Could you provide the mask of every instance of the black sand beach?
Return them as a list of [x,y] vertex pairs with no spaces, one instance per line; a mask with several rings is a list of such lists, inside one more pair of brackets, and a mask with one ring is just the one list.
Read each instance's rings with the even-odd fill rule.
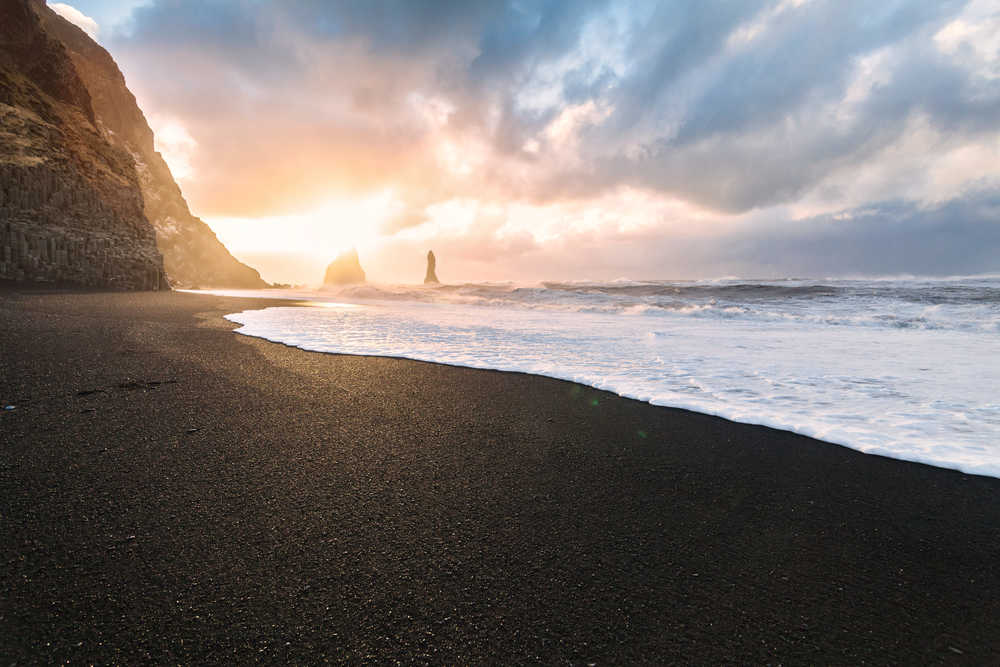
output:
[[1000,662],[1000,481],[860,453],[793,434],[645,404],[557,380],[397,360],[314,354],[237,335],[221,315],[268,303],[179,293],[137,294],[30,293],[0,292],[0,403],[17,407],[0,412],[0,655],[2,663],[271,662],[425,662],[901,664]]

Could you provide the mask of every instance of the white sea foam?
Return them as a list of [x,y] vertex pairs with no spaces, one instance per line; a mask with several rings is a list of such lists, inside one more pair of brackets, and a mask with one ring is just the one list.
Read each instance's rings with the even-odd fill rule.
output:
[[331,291],[286,293],[267,291],[255,295],[306,300],[313,304],[245,311],[227,317],[242,325],[238,332],[316,351],[403,357],[471,367],[528,372],[575,381],[660,405],[687,408],[745,422],[776,426],[868,452],[1000,477],[1000,278],[975,277],[949,280],[751,281],[736,279],[694,282],[549,283],[544,285],[474,284],[436,288],[368,285]]

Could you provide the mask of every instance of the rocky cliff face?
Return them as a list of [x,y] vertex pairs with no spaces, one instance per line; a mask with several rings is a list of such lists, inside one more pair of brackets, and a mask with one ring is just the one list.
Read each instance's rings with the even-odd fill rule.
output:
[[64,45],[45,31],[43,17],[52,13],[41,0],[0,0],[0,280],[62,283],[123,289],[157,289],[167,287],[161,255],[156,246],[155,233],[144,214],[142,193],[133,158],[128,152],[109,143],[100,131],[91,98]]
[[324,279],[324,285],[339,285],[364,283],[366,279],[365,273],[362,268],[355,248],[341,254],[327,266]]
[[[192,215],[162,156],[155,150],[153,134],[111,55],[82,31],[50,10],[38,11],[46,33],[64,45],[91,101],[95,124],[102,136],[111,144],[126,151],[134,161],[144,200],[144,213],[156,231],[156,239],[169,280],[174,286],[231,287],[255,288],[267,286],[257,271],[235,259],[203,221]],[[0,3],[9,4],[10,0],[0,0]]]

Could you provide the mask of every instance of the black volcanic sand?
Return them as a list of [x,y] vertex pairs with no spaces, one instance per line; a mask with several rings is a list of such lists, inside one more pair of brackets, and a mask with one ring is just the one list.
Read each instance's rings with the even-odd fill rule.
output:
[[265,306],[266,302],[184,294],[0,293],[0,401],[17,407],[0,413],[0,660],[5,663],[294,662],[339,661],[613,663],[1000,663],[1000,480],[861,454],[797,435],[646,404],[557,380],[399,360],[309,353],[234,334],[221,314]]

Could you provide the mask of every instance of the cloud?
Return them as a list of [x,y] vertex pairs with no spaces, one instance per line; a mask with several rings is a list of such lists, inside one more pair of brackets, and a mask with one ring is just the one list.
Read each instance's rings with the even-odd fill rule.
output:
[[96,41],[98,38],[99,26],[96,20],[86,15],[74,7],[64,3],[49,3],[48,6],[58,14],[84,31],[89,36]]
[[744,271],[752,267],[770,267],[769,275],[819,276],[848,274],[867,275],[956,275],[982,273],[998,270],[995,253],[1000,244],[1000,189],[972,193],[931,206],[922,206],[906,201],[877,202],[861,208],[794,221],[784,221],[747,229],[727,241],[725,255]]
[[[877,202],[861,208],[799,219],[743,219],[730,221],[710,235],[674,235],[667,243],[654,227],[635,233],[576,233],[553,243],[525,243],[509,246],[492,242],[493,234],[438,239],[433,246],[441,267],[448,267],[453,275],[479,274],[492,279],[546,280],[569,276],[599,280],[617,279],[707,278],[734,275],[752,278],[906,275],[943,276],[997,272],[996,251],[1000,244],[1000,189],[972,193],[928,207],[902,201]],[[417,256],[429,242],[399,239],[390,255],[396,263]],[[468,243],[490,254],[476,265],[463,246]],[[390,267],[372,263],[375,274],[390,275]]]
[[[888,225],[892,214],[931,235],[915,212],[1000,185],[1000,75],[995,25],[998,20],[989,0],[919,0],[874,4],[860,0],[645,1],[479,0],[428,2],[377,0],[366,3],[155,0],[132,11],[129,33],[115,34],[110,47],[146,111],[175,121],[188,132],[185,193],[195,210],[209,218],[295,215],[321,209],[329,200],[391,192],[397,213],[377,224],[385,238],[436,229],[435,210],[451,201],[582,213],[599,220],[628,217],[614,202],[625,191],[660,200],[653,208],[684,211],[684,223],[715,242],[740,219],[762,231],[769,215],[823,229],[824,215],[878,205],[885,215],[868,217],[865,224]],[[676,244],[682,225],[674,218],[649,223],[644,260],[654,267],[650,244]],[[570,222],[562,235],[549,224],[546,239],[514,246],[529,254],[576,237]],[[609,223],[590,233],[625,253],[619,226]],[[480,220],[463,231],[465,239],[496,240],[497,229]]]

